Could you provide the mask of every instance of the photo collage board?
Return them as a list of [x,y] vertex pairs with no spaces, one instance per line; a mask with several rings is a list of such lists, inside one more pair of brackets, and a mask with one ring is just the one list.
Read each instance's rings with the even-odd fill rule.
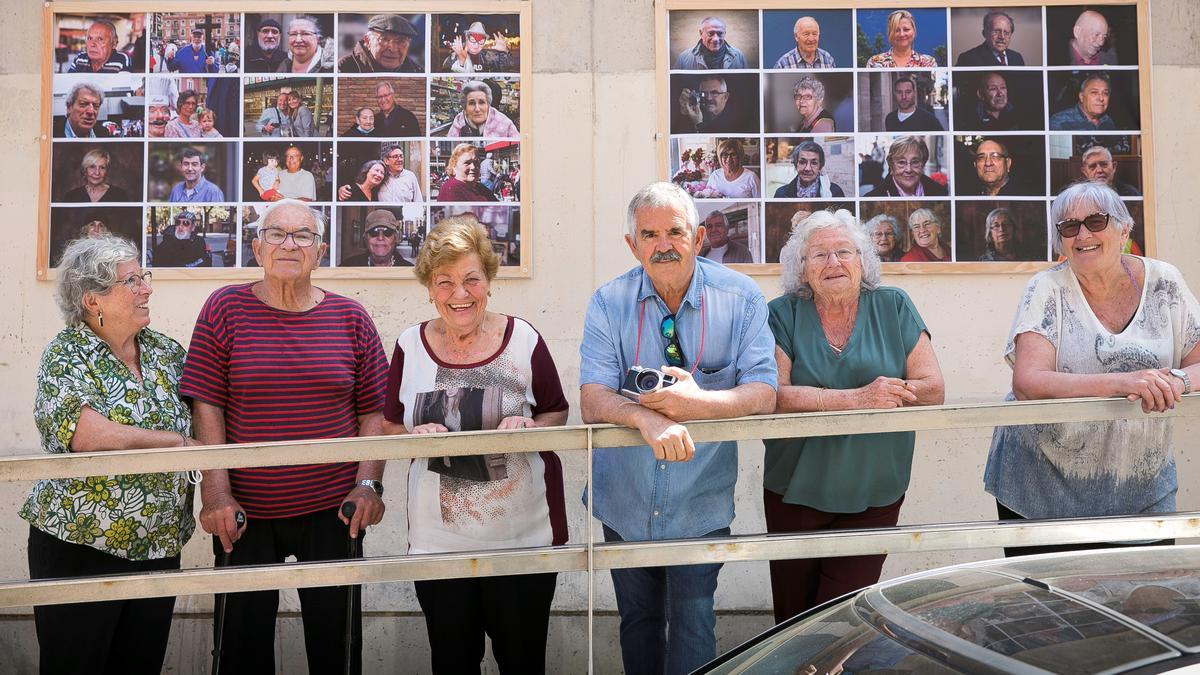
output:
[[979,272],[1038,269],[1057,259],[1049,206],[1058,192],[1078,181],[1106,182],[1119,193],[1136,223],[1127,248],[1135,254],[1153,253],[1152,211],[1148,193],[1148,74],[1142,65],[1147,26],[1139,25],[1140,3],[1039,6],[902,7],[874,4],[867,8],[809,9],[754,8],[752,3],[708,9],[664,7],[659,63],[665,65],[661,145],[665,176],[692,194],[709,235],[701,254],[728,264],[747,264],[747,273],[774,273],[793,226],[815,210],[846,210],[860,219],[888,272]]
[[362,270],[369,267],[403,268],[393,276],[411,277],[416,255],[430,228],[448,216],[473,213],[484,227],[501,261],[501,276],[529,276],[529,181],[523,181],[523,148],[529,137],[528,56],[522,44],[529,17],[527,2],[498,2],[485,13],[452,12],[432,5],[429,12],[378,13],[211,12],[46,12],[53,62],[44,95],[46,122],[39,277],[45,278],[71,239],[109,232],[128,238],[141,248],[144,266],[159,271],[209,267],[213,276],[247,277],[257,264],[253,245],[259,220],[273,201],[299,198],[325,222],[320,276],[390,275]]

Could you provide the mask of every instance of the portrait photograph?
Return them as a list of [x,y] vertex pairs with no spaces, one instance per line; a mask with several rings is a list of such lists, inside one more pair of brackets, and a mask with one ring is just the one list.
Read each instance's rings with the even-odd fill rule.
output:
[[421,205],[389,206],[346,205],[337,207],[338,239],[338,267],[412,267],[420,250],[421,243],[427,234],[425,208]]
[[768,198],[781,199],[828,199],[851,198],[855,195],[855,154],[853,138],[848,136],[822,136],[814,137],[765,138],[765,182],[763,195]]
[[756,201],[746,202],[721,201],[697,203],[700,222],[706,228],[706,239],[697,255],[724,264],[756,264],[762,261],[761,251],[763,244],[761,210],[761,203]]
[[434,14],[432,18],[435,35],[432,44],[433,51],[431,72],[470,75],[484,73],[519,73],[521,52],[520,19],[519,14]]
[[97,237],[110,234],[122,237],[130,241],[141,251],[143,247],[142,236],[142,206],[118,206],[72,205],[70,206],[55,206],[50,209],[50,240],[49,261],[50,267],[57,267],[61,259],[63,250],[70,241],[86,237]]
[[334,120],[334,85],[332,76],[300,77],[275,75],[249,77],[245,79],[242,124],[242,132],[245,137],[322,138],[332,137]]
[[1044,63],[1042,56],[1042,7],[1033,6],[997,8],[977,7],[951,8],[951,42],[955,67],[973,67],[1040,66]]
[[325,73],[333,73],[337,56],[333,14],[271,13],[246,13],[245,18],[245,30],[246,40],[243,73],[273,73],[299,75]]
[[[253,252],[253,241],[257,235],[257,225],[269,204],[254,204],[241,206],[241,227],[240,266],[248,268],[260,266]],[[321,217],[326,225],[325,237],[319,242],[313,245],[330,244],[330,232],[328,228],[331,222],[331,207],[326,206],[310,206],[309,208]],[[319,262],[319,267],[329,267],[331,263],[331,252],[332,246],[327,245],[324,253]]]
[[813,73],[806,71],[773,71],[764,73],[764,132],[769,133],[792,133],[813,134],[854,132],[853,73]]
[[[375,136],[387,138],[424,136],[427,105],[425,77],[383,77],[337,78],[338,109],[335,126],[340,137]],[[368,116],[364,109],[368,109],[372,112]]]
[[672,134],[756,134],[761,132],[759,121],[759,75],[751,73],[709,73],[705,74],[671,74],[670,79],[670,90],[667,101],[671,111],[670,130]]
[[430,201],[447,202],[514,202],[520,200],[520,143],[512,141],[430,141]]
[[939,132],[949,129],[949,75],[946,69],[932,70],[871,70],[858,72],[858,130],[874,132]]
[[1039,135],[960,135],[954,137],[955,175],[956,179],[955,192],[956,196],[1044,196],[1046,192],[1046,137]]
[[1046,33],[1048,66],[1078,66],[1138,65],[1138,36],[1137,7],[1132,5],[1093,6],[1088,5],[1050,6],[1045,7],[1047,24]]
[[333,143],[325,141],[248,141],[242,145],[241,180],[243,201],[275,201],[287,198],[323,202],[332,201],[333,190],[332,185],[334,165]]
[[142,143],[88,142],[69,143],[54,143],[52,151],[51,201],[68,203],[125,202],[141,203],[143,199],[144,147]]
[[1121,197],[1139,197],[1143,195],[1142,163],[1142,138],[1138,135],[1065,135],[1056,134],[1048,136],[1050,163],[1051,189],[1055,195],[1071,184],[1082,181],[1102,182],[1113,188]]
[[947,136],[938,134],[915,135],[866,134],[858,136],[859,184],[859,197],[936,197],[949,195],[949,156],[946,148]]
[[426,73],[424,58],[426,48],[426,17],[425,13],[413,14],[372,14],[338,13],[338,58],[336,73]]
[[1044,131],[1046,127],[1044,110],[1043,77],[1041,72],[1008,70],[954,71],[952,75],[954,125],[956,130],[985,132],[1004,131]]
[[[912,201],[894,200],[890,201],[870,201],[861,203],[860,219],[865,224],[872,223],[872,229],[882,221],[887,222],[889,217],[899,226],[902,235],[896,242],[898,258],[887,262],[953,262],[950,201]],[[878,252],[881,243],[873,237]],[[879,215],[888,217],[876,220]]]
[[151,28],[149,36],[151,59],[154,63],[153,72],[188,74],[235,74],[240,72],[242,13],[163,12],[151,15]]
[[501,266],[519,267],[521,263],[521,254],[520,207],[507,205],[475,205],[456,204],[452,205],[436,205],[430,207],[430,227],[434,227],[445,218],[467,214],[474,215],[485,230],[494,250],[499,257]]
[[57,138],[107,138],[142,137],[144,133],[145,99],[145,76],[121,72],[102,76],[86,74],[55,74],[52,80],[52,137]]
[[820,69],[853,67],[852,51],[853,39],[851,10],[762,10],[763,69]]
[[754,10],[677,10],[669,13],[669,56],[672,70],[730,70],[759,68],[759,47],[758,12]]
[[960,200],[955,202],[955,259],[960,262],[980,261],[992,262],[1045,261],[1049,259],[1047,205],[1046,201]]
[[151,206],[146,209],[147,224],[145,244],[147,267],[195,268],[236,267],[238,247],[236,204],[207,206]]
[[760,138],[687,137],[671,139],[671,180],[697,199],[733,199],[756,198],[762,196]]
[[427,173],[425,142],[413,140],[367,141],[339,141],[337,148],[336,185],[335,200],[343,202],[416,203],[425,201]]
[[858,68],[930,68],[948,65],[947,52],[946,10],[939,8],[907,9],[859,9],[857,13],[856,40],[858,47]]
[[147,200],[151,202],[194,203],[213,204],[236,200],[236,194],[238,156],[236,142],[162,142],[150,144],[148,150]]
[[823,210],[833,212],[843,209],[853,214],[857,211],[855,204],[850,202],[804,201],[790,201],[788,202],[768,202],[764,204],[764,262],[770,264],[778,264],[780,252],[788,240],[794,227],[803,221],[814,212]]
[[218,78],[217,77],[189,76],[150,78],[147,84],[147,136],[153,138],[200,139],[225,138],[235,139],[241,134],[240,83],[239,78]]
[[520,81],[518,77],[437,77],[430,80],[430,136],[494,138],[520,138]]
[[107,74],[122,72],[146,73],[145,35],[147,14],[141,13],[96,13],[87,15],[67,14],[57,14],[56,39],[54,50],[54,73]]
[[1050,99],[1049,130],[1054,131],[1086,131],[1138,130],[1141,126],[1140,95],[1137,72],[1130,70],[1089,70],[1085,71],[1052,71],[1048,73],[1048,87]]

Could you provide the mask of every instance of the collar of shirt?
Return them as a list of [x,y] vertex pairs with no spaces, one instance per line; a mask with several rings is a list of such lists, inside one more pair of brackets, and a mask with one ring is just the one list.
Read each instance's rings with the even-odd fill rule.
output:
[[[694,310],[699,308],[703,294],[704,274],[699,264],[694,261],[694,268],[688,289],[680,305],[680,310],[685,303],[691,305]],[[649,276],[642,267],[641,281],[637,299],[639,303],[653,297],[665,306],[654,286]]]

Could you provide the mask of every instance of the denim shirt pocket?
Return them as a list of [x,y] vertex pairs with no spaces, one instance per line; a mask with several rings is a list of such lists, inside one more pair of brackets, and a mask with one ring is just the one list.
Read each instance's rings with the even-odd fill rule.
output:
[[701,366],[696,369],[692,374],[698,386],[702,389],[710,391],[719,391],[731,389],[736,386],[736,362],[732,362],[722,367],[714,368]]

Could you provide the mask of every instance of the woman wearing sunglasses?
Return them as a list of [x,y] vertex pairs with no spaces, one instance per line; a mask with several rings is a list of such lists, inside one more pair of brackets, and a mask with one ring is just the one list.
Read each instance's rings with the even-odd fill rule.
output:
[[[38,371],[34,415],[45,453],[77,453],[193,445],[191,409],[181,398],[178,386],[186,353],[176,341],[149,328],[150,272],[141,269],[139,250],[126,239],[106,235],[74,240],[67,246],[58,269],[58,304],[67,325],[47,346]],[[28,550],[30,579],[39,579],[180,569],[180,551],[194,531],[193,486],[184,472],[40,480],[34,486],[19,515],[30,523]],[[159,673],[163,666],[175,597],[36,606],[34,610],[42,673],[110,672]]]
[[[1122,253],[1134,222],[1117,193],[1104,183],[1083,182],[1067,188],[1054,201],[1050,212],[1057,232],[1052,243],[1066,260],[1031,278],[1019,304],[1004,355],[1013,370],[1011,400],[1087,397],[1124,397],[1147,413],[1170,410],[1200,377],[1200,306],[1176,267],[1161,261]],[[1001,427],[995,429],[984,478],[986,490],[995,497],[1001,520],[1084,517],[1174,512],[1177,481],[1170,421],[1137,417],[1108,421]],[[1119,543],[1006,548],[1007,555],[1115,546]]]
[[[447,45],[451,52],[442,63],[442,70],[446,72],[462,73],[495,72],[517,72],[518,69],[509,51],[507,39],[500,31],[489,37],[482,22],[474,21],[462,35],[456,36],[454,40]],[[491,46],[486,46],[490,38],[492,42]]]
[[[426,287],[437,317],[406,329],[397,340],[387,384],[384,431],[398,435],[560,426],[565,423],[569,411],[554,362],[541,335],[525,320],[489,311],[490,286],[501,262],[491,241],[473,214],[444,219],[428,236],[417,257],[415,276]],[[561,462],[553,452],[496,453],[414,460],[409,466],[408,489],[409,554],[438,553],[565,544],[567,536]],[[415,581],[417,599],[425,615],[434,674],[479,672],[487,634],[501,673],[544,674],[549,613],[556,586],[555,572],[511,576]]]
[[[869,236],[848,211],[818,211],[799,223],[780,254],[784,295],[769,303],[770,325],[775,337],[779,384],[776,413],[867,409],[939,404],[944,400],[944,383],[926,326],[909,297],[900,289],[881,286],[881,262]],[[766,440],[763,504],[769,533],[895,526],[909,481],[916,434],[903,432]],[[885,555],[771,561],[770,572],[776,621],[782,621],[823,602],[878,581]]]

